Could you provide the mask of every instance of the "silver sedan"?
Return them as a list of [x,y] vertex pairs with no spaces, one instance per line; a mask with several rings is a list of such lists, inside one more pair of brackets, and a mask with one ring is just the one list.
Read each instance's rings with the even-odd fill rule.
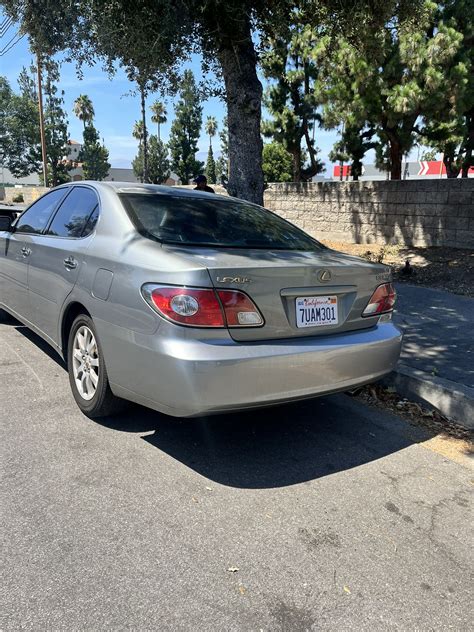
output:
[[83,182],[57,186],[31,205],[12,225],[8,218],[0,218],[0,306],[45,339],[67,362],[72,392],[81,410],[90,417],[106,416],[117,410],[125,398],[173,416],[193,416],[265,406],[346,390],[376,380],[396,367],[401,345],[401,335],[390,319],[395,299],[389,268],[330,250],[299,229],[269,211],[242,200],[176,188],[111,182]]

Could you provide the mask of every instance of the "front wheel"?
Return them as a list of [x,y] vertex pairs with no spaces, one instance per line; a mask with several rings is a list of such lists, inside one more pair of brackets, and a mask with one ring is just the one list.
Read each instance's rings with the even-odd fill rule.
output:
[[69,379],[73,395],[79,407],[84,414],[91,418],[101,417],[110,415],[118,411],[120,407],[121,400],[112,394],[109,384],[101,346],[92,320],[89,316],[82,314],[75,319],[69,334],[67,360]]

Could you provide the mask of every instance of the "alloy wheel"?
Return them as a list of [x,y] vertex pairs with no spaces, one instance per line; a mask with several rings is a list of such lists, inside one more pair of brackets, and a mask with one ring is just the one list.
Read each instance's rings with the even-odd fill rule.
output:
[[100,363],[97,343],[93,333],[89,327],[82,325],[77,329],[74,339],[72,354],[73,374],[76,387],[81,397],[86,400],[91,400],[96,393],[98,387]]

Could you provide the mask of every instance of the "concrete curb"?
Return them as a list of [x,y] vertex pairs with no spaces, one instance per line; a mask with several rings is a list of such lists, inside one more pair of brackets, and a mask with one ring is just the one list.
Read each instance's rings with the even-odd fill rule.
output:
[[415,369],[403,364],[399,364],[396,370],[381,380],[382,384],[395,387],[398,393],[407,398],[424,403],[434,408],[448,418],[469,429],[474,431],[474,389],[446,379],[437,377],[423,371]]

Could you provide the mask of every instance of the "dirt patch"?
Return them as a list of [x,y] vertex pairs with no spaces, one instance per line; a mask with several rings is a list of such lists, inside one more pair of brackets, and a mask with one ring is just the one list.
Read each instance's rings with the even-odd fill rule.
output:
[[371,406],[390,411],[398,416],[403,418],[412,425],[422,426],[433,434],[433,438],[423,442],[423,446],[452,460],[472,468],[474,467],[474,433],[457,423],[450,420],[435,410],[431,409],[416,402],[411,402],[401,396],[391,387],[385,387],[378,385],[369,385],[358,390],[354,395],[359,400]]
[[394,272],[394,280],[401,282],[406,282],[446,290],[458,294],[474,297],[474,249],[464,249],[441,247],[410,247],[389,245],[383,246],[372,244],[354,244],[325,241],[325,245],[336,250],[364,258],[370,261],[380,262],[391,266]]

